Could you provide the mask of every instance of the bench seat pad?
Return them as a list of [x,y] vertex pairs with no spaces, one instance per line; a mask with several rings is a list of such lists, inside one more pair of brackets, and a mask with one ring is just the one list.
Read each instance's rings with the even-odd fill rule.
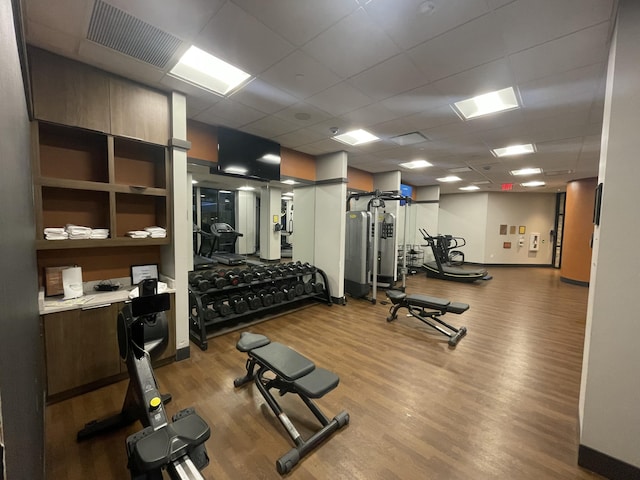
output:
[[334,373],[322,368],[316,368],[315,370],[301,378],[297,379],[294,383],[297,391],[310,398],[320,398],[335,388],[336,388],[339,382],[339,377]]
[[287,381],[293,381],[308,374],[314,370],[315,365],[312,361],[290,348],[277,342],[273,342],[263,346],[249,351],[249,356],[253,358],[260,364],[272,371],[279,377]]

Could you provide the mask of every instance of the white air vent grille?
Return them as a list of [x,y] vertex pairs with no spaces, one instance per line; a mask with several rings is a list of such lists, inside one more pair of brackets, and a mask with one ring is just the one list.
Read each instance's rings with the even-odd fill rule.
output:
[[91,17],[87,38],[94,42],[160,68],[163,68],[181,44],[181,40],[131,15],[100,0],[96,0]]

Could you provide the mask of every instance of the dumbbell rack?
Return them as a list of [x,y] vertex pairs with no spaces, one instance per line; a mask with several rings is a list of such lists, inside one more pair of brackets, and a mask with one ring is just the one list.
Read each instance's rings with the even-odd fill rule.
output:
[[320,269],[307,263],[291,263],[245,268],[198,270],[189,274],[190,339],[205,351],[208,347],[208,337],[215,335],[216,330],[233,327],[256,319],[268,312],[276,309],[283,310],[307,299],[314,299],[332,305],[326,274]]

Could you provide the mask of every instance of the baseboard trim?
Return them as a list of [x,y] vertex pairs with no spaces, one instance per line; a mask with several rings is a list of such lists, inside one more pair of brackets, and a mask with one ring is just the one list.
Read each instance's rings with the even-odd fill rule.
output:
[[580,286],[588,287],[590,282],[580,281],[564,277],[561,276],[560,279],[562,282]]
[[632,480],[640,478],[640,468],[634,466],[581,444],[578,453],[578,465],[589,470],[604,476],[611,480]]
[[176,361],[181,361],[190,358],[190,346],[188,345],[185,347],[177,349],[176,354]]

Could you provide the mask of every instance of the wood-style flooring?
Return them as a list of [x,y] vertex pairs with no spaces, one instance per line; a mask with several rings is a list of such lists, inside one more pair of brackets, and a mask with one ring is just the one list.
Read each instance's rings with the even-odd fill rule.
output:
[[[447,314],[444,319],[457,326],[465,325],[469,331],[456,348],[449,348],[444,336],[415,319],[406,317],[404,308],[395,322],[386,322],[389,307],[383,290],[378,290],[377,303],[349,298],[346,306],[318,304],[253,326],[249,329],[291,347],[340,376],[340,385],[317,403],[329,417],[347,409],[352,421],[308,456],[287,477],[293,479],[445,479],[449,480],[516,479],[590,479],[601,478],[577,466],[578,434],[578,404],[588,288],[560,282],[559,271],[548,268],[489,268],[494,279],[470,285],[431,279],[421,274],[407,278],[407,292],[425,294],[470,304],[471,308],[462,315]],[[162,391],[174,395],[167,407],[169,415],[192,405],[211,427],[211,437],[206,444],[211,463],[202,471],[205,479],[279,479],[274,462],[293,445],[253,384],[236,389],[232,381],[243,374],[246,356],[235,349],[239,331],[211,338],[207,352],[191,345],[191,358],[155,370]],[[119,411],[128,382],[124,381],[46,408],[46,463],[48,480],[129,479],[126,467],[125,437],[141,428],[139,424],[78,444],[74,435],[87,421]],[[287,395],[279,400],[305,436],[317,423],[297,398]]]

